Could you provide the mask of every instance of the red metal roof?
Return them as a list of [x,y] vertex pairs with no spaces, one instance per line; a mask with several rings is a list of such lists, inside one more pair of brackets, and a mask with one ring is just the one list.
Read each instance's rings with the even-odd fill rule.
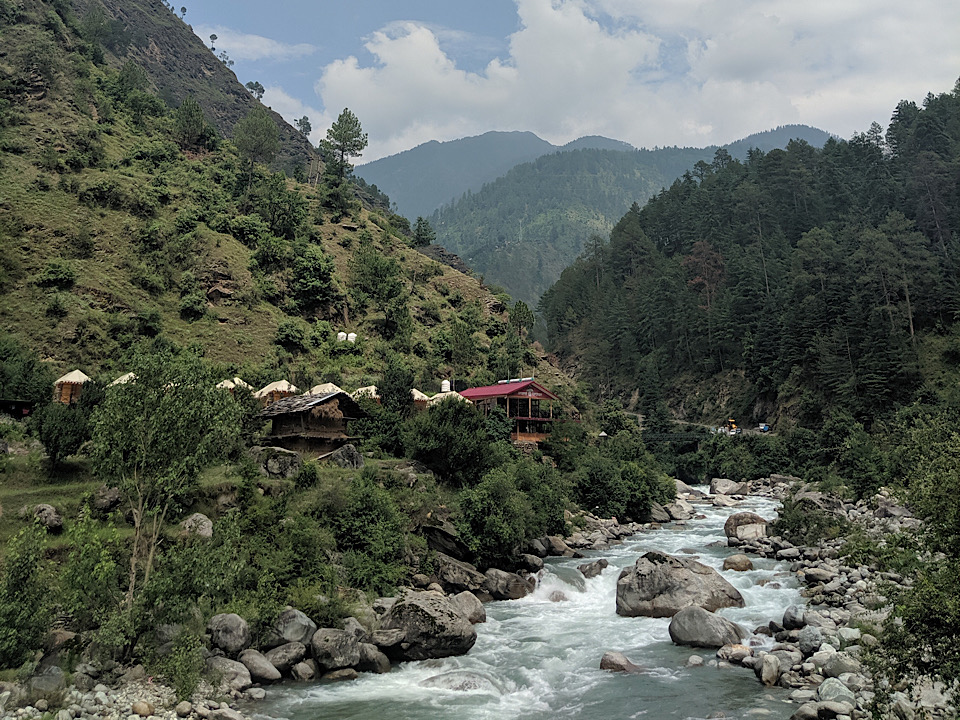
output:
[[473,401],[496,397],[502,397],[515,395],[525,390],[533,389],[554,400],[558,400],[559,398],[534,380],[523,380],[468,389],[459,392],[460,395]]

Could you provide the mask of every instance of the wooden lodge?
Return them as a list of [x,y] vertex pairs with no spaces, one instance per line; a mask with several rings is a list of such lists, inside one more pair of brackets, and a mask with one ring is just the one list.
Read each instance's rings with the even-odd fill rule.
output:
[[343,391],[336,391],[329,394],[289,396],[271,403],[260,412],[258,418],[271,421],[272,427],[265,443],[298,452],[305,455],[321,455],[335,450],[353,439],[348,433],[347,425],[349,421],[362,418],[366,416],[356,401]]
[[561,416],[555,418],[553,404],[560,401],[558,397],[530,377],[518,380],[502,381],[495,385],[473,388],[461,391],[460,396],[474,403],[486,416],[495,407],[502,407],[513,424],[511,438],[516,442],[538,442],[545,439],[549,434],[551,424]]

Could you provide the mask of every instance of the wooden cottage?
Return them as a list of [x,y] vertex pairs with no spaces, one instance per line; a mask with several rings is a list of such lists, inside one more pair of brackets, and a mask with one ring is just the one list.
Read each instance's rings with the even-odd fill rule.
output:
[[356,401],[342,390],[324,395],[304,395],[282,398],[270,404],[260,412],[259,417],[271,421],[271,429],[265,443],[286,448],[303,454],[320,455],[334,450],[354,439],[348,432],[348,421],[367,417]]
[[285,380],[281,380],[268,384],[268,385],[253,393],[253,397],[259,400],[266,406],[278,401],[281,399],[295,395],[299,392],[298,388]]
[[69,405],[75,403],[79,398],[82,392],[83,385],[92,379],[77,369],[57,379],[54,384],[54,401],[60,403]]
[[463,397],[475,403],[486,416],[495,407],[502,407],[513,423],[511,438],[518,442],[538,442],[545,439],[549,434],[551,425],[559,416],[555,418],[553,404],[560,401],[558,397],[531,378],[516,380],[502,381],[495,385],[473,388],[461,391]]

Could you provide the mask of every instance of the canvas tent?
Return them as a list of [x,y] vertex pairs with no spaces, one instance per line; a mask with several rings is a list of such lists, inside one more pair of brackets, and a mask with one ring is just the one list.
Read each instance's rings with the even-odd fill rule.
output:
[[280,380],[269,384],[254,393],[253,397],[261,401],[264,405],[268,405],[281,399],[295,394],[299,392],[298,388],[286,380]]
[[71,404],[77,401],[81,394],[83,385],[91,380],[91,378],[78,369],[77,369],[57,379],[54,384],[54,401],[63,404]]

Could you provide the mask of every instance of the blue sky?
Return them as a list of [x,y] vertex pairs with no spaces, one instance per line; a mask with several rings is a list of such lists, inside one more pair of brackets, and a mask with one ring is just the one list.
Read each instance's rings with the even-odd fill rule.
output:
[[623,140],[639,147],[724,143],[780,125],[803,122],[848,137],[876,121],[885,126],[897,101],[951,90],[960,73],[960,3],[949,0],[618,0],[416,0],[290,1],[269,3],[240,0],[190,0],[185,19],[204,40],[217,33],[216,51],[227,51],[240,82],[258,81],[267,89],[263,101],[290,120],[307,114],[313,125],[315,143],[345,106],[357,114],[370,139],[362,163],[433,140],[449,140],[495,130],[528,130],[557,145],[591,133]]

